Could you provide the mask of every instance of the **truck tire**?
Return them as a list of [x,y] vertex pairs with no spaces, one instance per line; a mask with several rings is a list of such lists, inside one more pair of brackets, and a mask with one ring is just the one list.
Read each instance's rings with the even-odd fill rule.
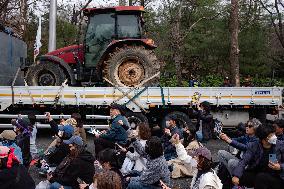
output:
[[30,86],[61,86],[65,79],[65,76],[63,71],[57,64],[50,62],[43,62],[41,63],[32,65],[28,70],[28,71],[25,78],[26,78],[27,84]]
[[162,128],[166,128],[166,122],[169,118],[170,116],[174,116],[176,117],[178,121],[177,120],[177,124],[180,128],[184,128],[187,127],[195,129],[194,125],[192,124],[191,120],[188,115],[182,112],[178,111],[173,111],[175,112],[172,112],[166,115],[162,121]]
[[[103,76],[110,80],[113,84],[123,87],[133,87],[139,84],[145,80],[156,74],[156,73],[160,71],[160,64],[157,58],[152,50],[146,49],[142,46],[127,46],[122,48],[117,48],[104,63],[103,68]],[[143,86],[158,86],[159,77],[156,77],[144,84]]]
[[128,113],[127,111],[125,115],[128,120],[129,123],[131,128],[134,129],[136,129],[138,124],[140,123],[144,123],[148,125],[148,120],[146,116],[141,113],[131,112],[129,111]]

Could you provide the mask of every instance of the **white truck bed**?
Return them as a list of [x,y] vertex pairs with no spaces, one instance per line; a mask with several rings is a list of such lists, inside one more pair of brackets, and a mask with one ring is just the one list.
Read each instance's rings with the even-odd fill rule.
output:
[[[150,87],[146,89],[142,88],[136,89],[129,93],[129,98],[125,97],[118,101],[119,104],[123,104],[128,102],[131,97],[132,98],[144,89],[145,90],[134,99],[140,105],[138,106],[132,102],[127,103],[127,107],[135,112],[141,112],[141,107],[148,110],[151,105],[164,105],[187,105],[192,101],[192,97],[195,92],[201,93],[200,101],[209,101],[212,105],[223,106],[245,106],[247,105],[278,106],[282,105],[282,94],[283,88],[279,87],[229,87],[225,88],[221,87],[196,88],[184,87],[163,87],[163,96],[160,87]],[[12,87],[2,86],[0,88],[0,111],[4,110],[12,104],[44,104],[46,105],[50,104],[73,105],[81,106],[88,105],[109,105],[117,99],[123,96],[123,93],[114,87],[72,87],[66,86],[62,88],[53,86],[49,87],[43,86],[36,86],[32,87],[18,86]],[[125,92],[129,91],[131,88],[120,88]],[[55,99],[57,95],[59,97],[57,101]]]

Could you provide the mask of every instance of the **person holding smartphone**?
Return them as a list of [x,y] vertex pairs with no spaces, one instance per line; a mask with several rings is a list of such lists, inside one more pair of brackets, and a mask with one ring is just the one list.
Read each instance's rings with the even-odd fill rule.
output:
[[232,174],[233,176],[232,181],[234,185],[244,186],[249,187],[254,187],[254,189],[282,189],[284,184],[284,145],[283,141],[278,141],[275,132],[275,127],[272,125],[260,125],[256,131],[256,135],[259,139],[259,141],[252,142],[247,145],[247,150],[243,156],[243,159],[238,163],[237,167],[233,170]]

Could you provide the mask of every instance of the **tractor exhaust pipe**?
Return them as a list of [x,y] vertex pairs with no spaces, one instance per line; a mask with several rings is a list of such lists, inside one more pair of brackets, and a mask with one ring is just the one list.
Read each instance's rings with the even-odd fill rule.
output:
[[57,8],[57,0],[50,0],[50,6],[49,23],[49,37],[48,52],[54,51],[56,48],[56,24]]

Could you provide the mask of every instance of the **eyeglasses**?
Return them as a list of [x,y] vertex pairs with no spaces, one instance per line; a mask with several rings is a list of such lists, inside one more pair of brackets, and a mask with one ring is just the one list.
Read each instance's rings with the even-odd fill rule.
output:
[[246,127],[252,128],[253,126],[254,125],[248,124],[247,123]]

